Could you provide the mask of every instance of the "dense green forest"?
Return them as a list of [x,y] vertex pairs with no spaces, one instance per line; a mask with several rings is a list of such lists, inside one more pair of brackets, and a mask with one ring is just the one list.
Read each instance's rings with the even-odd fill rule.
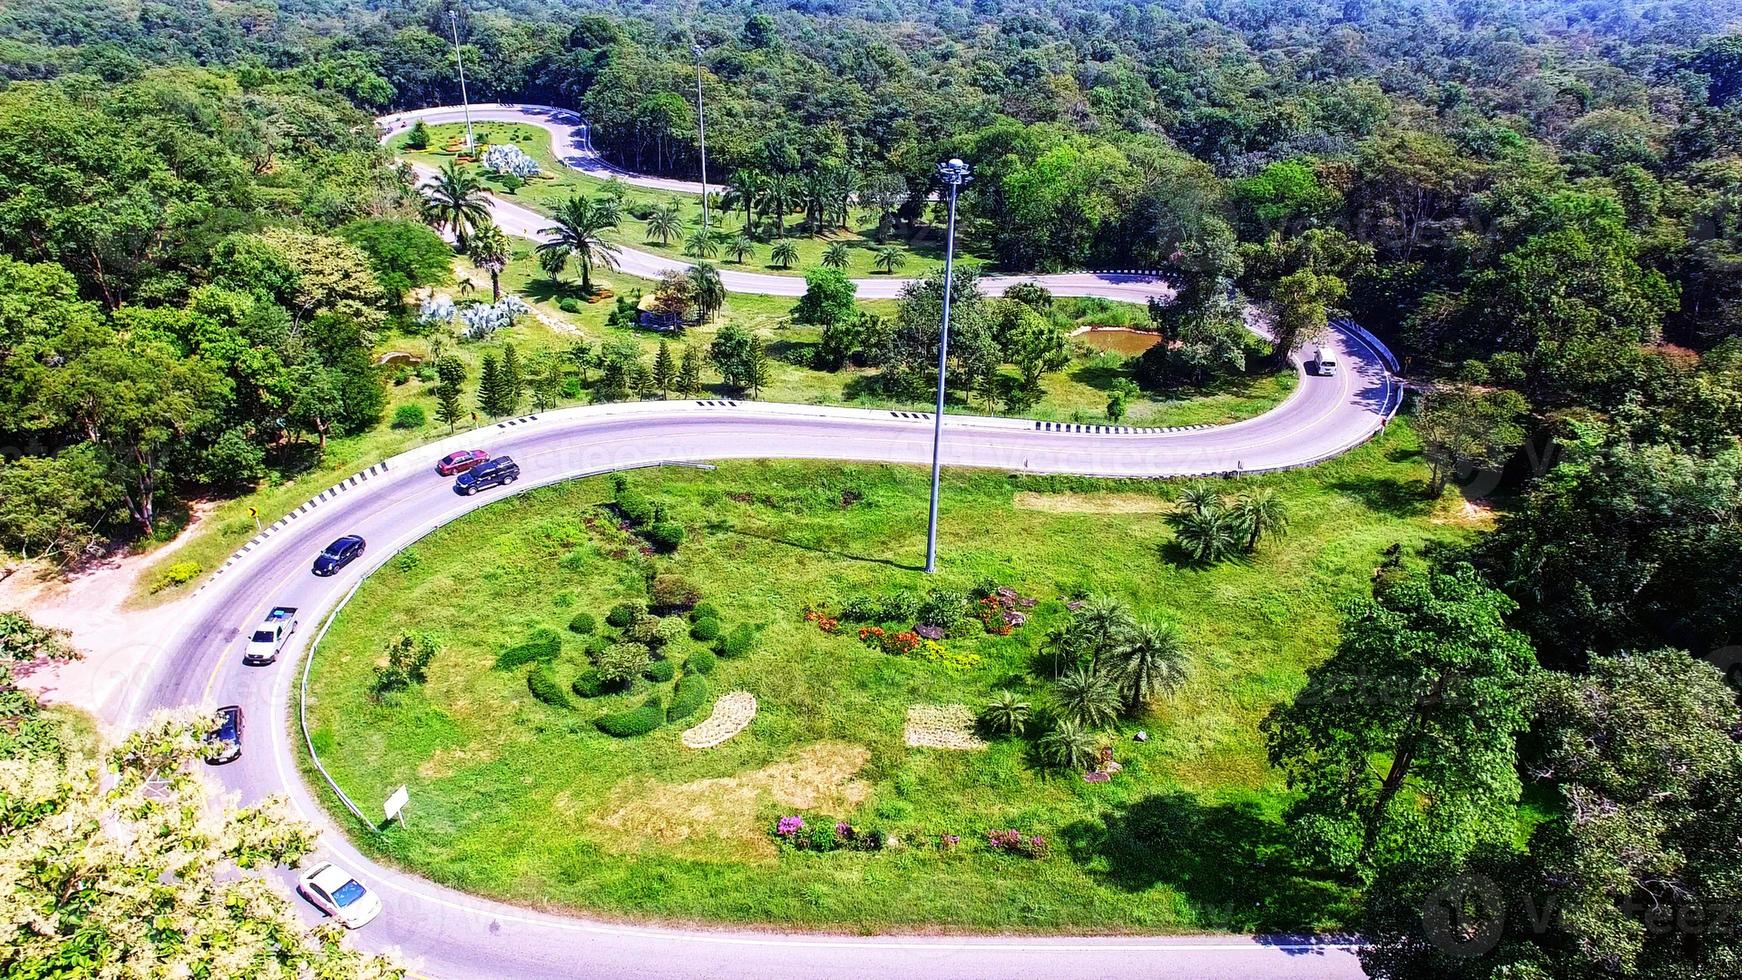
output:
[[[1647,930],[1632,906],[1733,897],[1742,886],[1742,721],[1713,664],[1742,660],[1742,2],[1226,1],[1155,4],[820,0],[711,6],[694,18],[665,4],[484,3],[457,11],[473,99],[554,102],[589,116],[599,148],[624,166],[682,176],[695,171],[692,39],[702,45],[710,160],[731,194],[781,185],[780,221],[817,185],[891,204],[893,235],[936,235],[932,167],[957,154],[977,170],[963,197],[964,238],[1006,271],[1147,266],[1180,286],[1179,302],[1151,313],[1168,339],[1137,373],[1163,385],[1197,372],[1238,337],[1243,294],[1271,312],[1286,353],[1344,311],[1391,341],[1422,388],[1414,420],[1437,483],[1511,498],[1496,531],[1469,553],[1435,556],[1431,575],[1382,569],[1372,601],[1350,611],[1343,645],[1267,728],[1274,762],[1302,793],[1288,819],[1308,855],[1365,887],[1370,966],[1380,977],[1733,977],[1742,974],[1736,935]],[[457,100],[446,9],[434,3],[38,2],[0,9],[0,479],[0,547],[65,561],[156,531],[165,504],[243,491],[317,457],[328,437],[380,426],[387,401],[376,341],[411,322],[410,290],[447,279],[454,252],[421,221],[416,183],[377,145],[371,114]],[[1515,919],[1492,956],[1469,959],[1420,940],[1420,911],[1450,875],[1477,869],[1500,881],[1554,882],[1564,920],[1547,938]],[[1407,761],[1372,787],[1361,777],[1382,754]]]

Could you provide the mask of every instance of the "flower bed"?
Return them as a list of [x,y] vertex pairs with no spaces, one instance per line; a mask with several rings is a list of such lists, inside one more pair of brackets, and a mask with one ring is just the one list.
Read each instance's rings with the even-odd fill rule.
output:
[[757,715],[757,703],[755,697],[748,692],[736,691],[722,696],[715,704],[710,716],[700,724],[682,733],[681,740],[685,746],[695,749],[703,749],[715,747],[747,728]]

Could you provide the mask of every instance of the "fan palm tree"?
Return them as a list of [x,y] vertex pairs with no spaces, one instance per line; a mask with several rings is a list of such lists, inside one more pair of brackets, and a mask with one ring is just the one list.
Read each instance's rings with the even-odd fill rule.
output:
[[601,207],[599,202],[572,195],[568,200],[557,208],[552,218],[554,225],[543,229],[541,233],[547,240],[537,247],[540,254],[559,254],[574,261],[580,270],[582,292],[592,293],[591,272],[595,267],[616,268],[620,248],[602,237],[604,230],[616,225],[610,207]]
[[1256,489],[1240,495],[1232,507],[1232,516],[1246,535],[1245,551],[1254,552],[1263,537],[1279,538],[1285,534],[1289,525],[1289,515],[1287,505],[1272,489]]
[[710,263],[700,262],[690,269],[688,278],[693,288],[696,306],[705,318],[711,320],[723,306],[726,299],[726,290],[717,269]]
[[1093,735],[1081,725],[1068,719],[1061,719],[1036,743],[1040,756],[1048,764],[1062,769],[1085,770],[1096,763],[1098,755],[1098,744]]
[[892,273],[906,262],[905,250],[897,245],[890,244],[879,247],[874,254],[874,268],[885,273]]
[[822,265],[833,268],[840,269],[846,268],[850,261],[850,249],[846,242],[833,242],[826,247],[821,259]]
[[1121,704],[1120,692],[1117,684],[1111,676],[1095,669],[1080,665],[1068,671],[1056,681],[1054,694],[1058,712],[1062,718],[1090,728],[1102,727],[1112,723],[1117,717]]
[[1099,595],[1088,597],[1074,613],[1070,627],[1077,637],[1076,648],[1091,655],[1091,670],[1098,668],[1101,657],[1117,649],[1124,644],[1135,627],[1136,622],[1129,609],[1121,600],[1108,596]]
[[716,237],[709,231],[704,231],[697,228],[685,239],[684,254],[700,258],[712,258],[718,254],[719,244]]
[[1134,627],[1123,644],[1114,651],[1112,662],[1125,703],[1127,714],[1135,714],[1144,704],[1178,688],[1185,680],[1189,658],[1177,627],[1168,622],[1145,622]]
[[421,187],[423,198],[421,209],[424,219],[438,230],[445,230],[451,233],[459,250],[465,251],[472,231],[489,220],[489,210],[483,185],[473,173],[459,169],[455,161],[450,161]]
[[798,250],[795,244],[790,240],[784,238],[775,242],[771,249],[770,256],[771,262],[777,267],[783,269],[789,268],[798,260]]
[[1032,706],[1013,691],[1002,689],[996,693],[981,714],[980,720],[991,731],[1007,734],[1016,734],[1024,727],[1030,716]]
[[663,247],[682,234],[682,224],[678,204],[674,201],[669,201],[656,207],[646,220],[648,237],[657,240]]
[[1241,530],[1227,512],[1218,506],[1206,510],[1186,509],[1169,514],[1168,521],[1174,530],[1177,543],[1197,564],[1212,564],[1226,559],[1238,550]]
[[511,256],[512,243],[507,235],[495,224],[487,220],[475,229],[467,246],[467,255],[474,265],[488,273],[491,281],[493,302],[500,302],[500,274],[505,268]]
[[755,249],[755,243],[749,235],[741,233],[732,238],[726,247],[726,253],[735,263],[742,264],[750,257],[754,255]]

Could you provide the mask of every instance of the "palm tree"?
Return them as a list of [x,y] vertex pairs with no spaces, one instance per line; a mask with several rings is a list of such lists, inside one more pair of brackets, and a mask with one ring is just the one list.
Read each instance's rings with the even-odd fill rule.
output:
[[897,245],[889,244],[879,247],[875,252],[874,267],[880,271],[887,273],[892,273],[898,268],[905,264],[906,258],[904,249]]
[[796,190],[796,180],[792,175],[784,173],[775,173],[766,181],[762,202],[764,212],[773,216],[776,221],[777,238],[785,238],[784,217],[790,209],[792,198]]
[[1241,530],[1226,511],[1217,506],[1205,510],[1185,509],[1169,514],[1168,521],[1174,529],[1177,543],[1197,564],[1211,564],[1227,559],[1238,549]]
[[755,234],[754,218],[766,189],[767,181],[762,173],[746,168],[737,170],[729,181],[726,199],[729,206],[736,206],[744,215],[744,238],[750,238]]
[[1232,508],[1232,516],[1246,534],[1245,551],[1254,553],[1262,537],[1279,538],[1286,533],[1289,523],[1289,515],[1286,503],[1271,489],[1256,489],[1240,495]]
[[1117,683],[1107,674],[1092,668],[1080,665],[1068,671],[1055,682],[1055,697],[1059,714],[1064,718],[1081,725],[1092,728],[1102,727],[1112,723],[1117,717],[1121,704],[1120,693]]
[[1109,596],[1098,595],[1087,598],[1072,616],[1071,629],[1076,635],[1076,648],[1091,655],[1090,669],[1098,669],[1101,656],[1117,649],[1126,642],[1137,623],[1128,608],[1122,601]]
[[459,249],[465,251],[471,231],[489,220],[489,210],[483,185],[472,172],[460,170],[454,161],[450,161],[422,186],[423,198],[421,209],[424,219],[438,230],[446,230],[452,234]]
[[558,207],[552,219],[556,223],[540,232],[547,240],[537,247],[541,254],[558,254],[574,260],[580,270],[582,292],[588,294],[593,292],[590,277],[593,267],[615,268],[620,247],[602,238],[603,231],[616,225],[611,208],[601,206],[599,202],[572,195],[566,202]]
[[647,230],[649,238],[655,239],[662,245],[669,245],[671,240],[678,237],[682,231],[682,223],[677,202],[669,201],[656,207],[646,220]]
[[825,248],[821,261],[822,265],[833,268],[840,269],[846,268],[850,261],[850,249],[846,242],[832,242]]
[[805,214],[804,225],[812,235],[820,233],[824,225],[825,214],[832,190],[829,173],[823,169],[816,169],[807,174],[802,182],[799,190]]
[[1002,689],[996,693],[981,714],[980,720],[991,731],[1007,734],[1016,734],[1024,727],[1031,713],[1030,704],[1008,689]]
[[711,232],[697,228],[685,239],[684,254],[700,258],[711,258],[718,254],[719,246],[717,239]]
[[1135,714],[1144,704],[1176,689],[1184,682],[1189,659],[1177,627],[1167,622],[1145,622],[1134,627],[1122,645],[1113,652],[1113,664],[1126,705],[1126,714]]
[[512,244],[507,235],[495,224],[487,221],[476,228],[468,245],[467,254],[474,265],[488,273],[491,279],[493,303],[500,301],[500,274],[505,268],[511,254]]
[[1181,491],[1177,501],[1181,508],[1202,513],[1220,506],[1221,500],[1220,495],[1210,484],[1199,481],[1188,484]]
[[694,298],[697,307],[705,318],[711,320],[723,306],[726,299],[726,290],[717,269],[711,264],[706,262],[698,262],[687,274],[694,291]]
[[743,264],[750,256],[754,255],[755,244],[749,235],[741,233],[732,238],[726,247],[726,251],[735,263]]
[[537,253],[537,261],[541,269],[552,283],[560,287],[561,283],[561,274],[568,262],[569,255],[565,252],[554,250],[547,251],[541,248]]
[[798,249],[792,241],[783,238],[775,242],[771,249],[770,258],[772,263],[777,267],[783,269],[789,268],[798,258]]
[[1098,744],[1093,735],[1081,725],[1068,719],[1059,719],[1052,729],[1039,739],[1037,745],[1041,758],[1048,764],[1062,769],[1085,770],[1096,763],[1098,756]]
[[609,223],[614,226],[620,222],[622,207],[620,199],[606,194],[592,199],[595,207],[604,218],[608,219]]

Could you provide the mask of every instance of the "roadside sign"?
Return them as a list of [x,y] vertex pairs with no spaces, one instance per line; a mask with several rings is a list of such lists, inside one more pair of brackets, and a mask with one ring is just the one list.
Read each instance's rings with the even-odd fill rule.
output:
[[401,825],[404,825],[402,811],[408,800],[408,791],[406,786],[401,785],[389,796],[384,805],[385,816],[389,819],[398,819]]

